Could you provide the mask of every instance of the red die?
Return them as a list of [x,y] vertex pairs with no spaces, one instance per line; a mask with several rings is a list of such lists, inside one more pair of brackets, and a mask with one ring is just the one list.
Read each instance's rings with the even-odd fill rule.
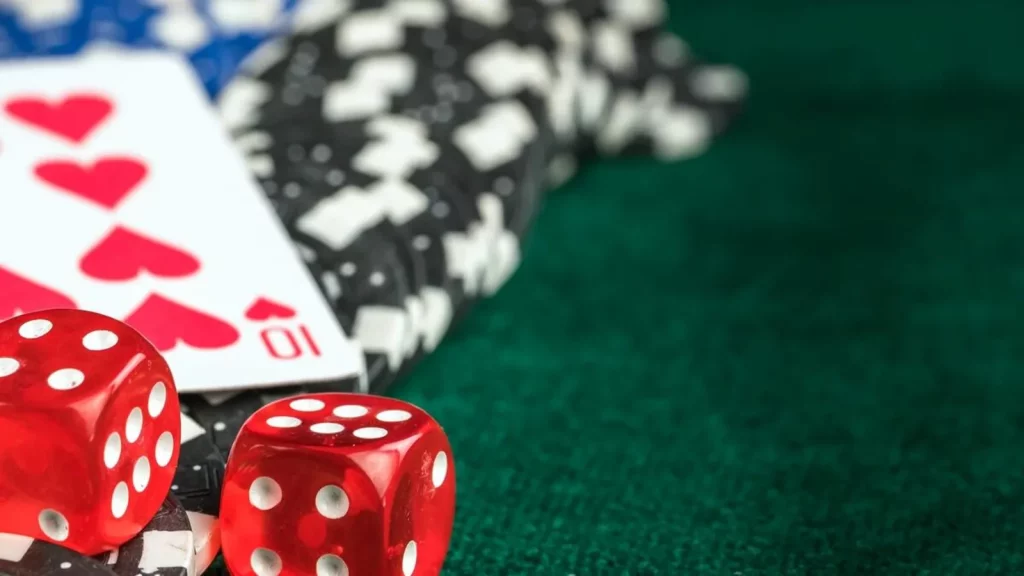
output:
[[167,494],[177,465],[180,430],[180,413],[176,390],[167,364],[154,347],[128,325],[98,314],[75,310],[52,310],[25,315],[0,323],[0,531],[49,540],[88,555],[114,549],[137,534],[156,513]]
[[221,509],[222,547],[229,571],[235,576],[437,576],[447,553],[454,514],[455,492],[454,467],[448,440],[437,422],[416,406],[388,398],[339,393],[309,395],[276,401],[256,412],[244,425],[231,451],[226,470]]

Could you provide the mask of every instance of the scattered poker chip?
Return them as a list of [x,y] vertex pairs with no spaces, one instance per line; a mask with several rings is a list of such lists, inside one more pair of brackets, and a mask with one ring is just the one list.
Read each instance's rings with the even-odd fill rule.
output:
[[139,574],[149,574],[157,576],[191,576],[195,571],[195,548],[192,528],[187,512],[181,503],[173,496],[169,495],[155,515],[139,534],[116,550],[97,557],[100,562],[107,566],[118,576],[135,576]]
[[15,576],[115,576],[115,573],[99,561],[52,543],[24,536],[9,534],[0,534],[0,574]]
[[181,441],[178,464],[171,490],[172,495],[179,501],[188,518],[192,531],[195,553],[194,561],[197,573],[201,574],[213,561],[220,549],[219,518],[220,497],[225,465],[224,454],[214,444],[206,429],[186,414],[188,407],[185,403],[187,396],[182,396]]
[[588,77],[583,125],[590,135],[592,148],[602,156],[646,154],[669,160],[695,156],[706,150],[711,140],[729,127],[741,111],[746,94],[746,76],[731,66],[708,64],[692,55],[688,46],[680,37],[662,29],[663,10],[651,8],[643,12],[644,17],[625,15],[605,8],[591,15],[589,36],[592,47],[588,56]]

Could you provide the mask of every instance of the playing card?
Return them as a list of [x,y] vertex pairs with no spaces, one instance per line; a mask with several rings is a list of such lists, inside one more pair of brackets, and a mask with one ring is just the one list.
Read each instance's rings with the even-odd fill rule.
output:
[[362,354],[343,332],[218,120],[189,66],[171,54],[138,52],[130,55],[97,53],[86,57],[0,65],[0,319],[40,308],[76,306],[120,318],[142,332],[168,358],[180,391],[216,391],[348,378],[363,372]]

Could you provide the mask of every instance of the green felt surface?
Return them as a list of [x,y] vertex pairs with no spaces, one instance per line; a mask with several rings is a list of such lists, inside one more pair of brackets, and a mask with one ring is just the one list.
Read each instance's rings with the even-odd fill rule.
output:
[[1024,73],[1020,2],[775,2],[691,0],[675,7],[674,22],[697,52],[742,65],[752,77],[752,101],[744,121],[701,159],[663,167],[647,161],[621,161],[590,168],[568,187],[550,195],[526,249],[525,265],[497,297],[483,304],[394,394],[424,406],[446,426],[457,458],[458,518],[445,574],[458,575],[1012,574],[1024,572],[1024,225]]

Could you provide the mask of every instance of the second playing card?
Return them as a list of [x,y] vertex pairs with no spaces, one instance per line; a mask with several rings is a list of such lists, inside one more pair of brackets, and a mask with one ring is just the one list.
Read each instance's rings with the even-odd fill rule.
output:
[[[350,378],[363,370],[360,351],[344,334],[219,123],[191,69],[175,56],[157,53],[99,54],[79,58],[0,65],[0,279],[37,289],[0,290],[0,315],[26,310],[43,301],[63,301],[128,321],[165,353],[182,392],[223,390]],[[86,117],[68,112],[88,108]],[[63,298],[43,298],[37,295],[51,293]]]

